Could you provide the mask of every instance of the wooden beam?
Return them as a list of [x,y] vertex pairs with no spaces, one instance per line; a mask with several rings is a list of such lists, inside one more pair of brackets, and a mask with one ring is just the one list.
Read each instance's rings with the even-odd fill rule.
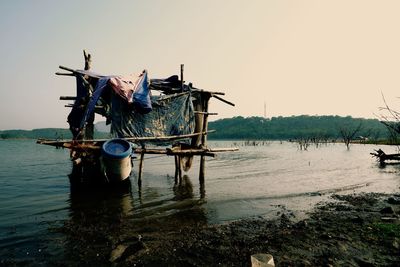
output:
[[60,64],[59,68],[64,70],[69,71],[73,73],[77,73],[75,70],[61,65]]
[[[75,104],[66,104],[68,105],[64,105],[64,107],[72,108],[74,105]],[[96,110],[97,109],[102,109],[105,107],[97,105],[95,107],[95,112]],[[81,105],[81,107],[84,107],[84,105]]]
[[217,92],[209,91],[201,89],[196,88],[192,88],[191,92],[192,91],[193,92],[204,93],[208,93],[212,95],[225,95],[225,93],[223,92]]
[[218,115],[218,113],[212,113],[206,112],[196,111],[193,113],[198,114],[214,115]]
[[75,76],[75,74],[73,73],[65,73],[57,72],[54,74],[62,76]]
[[[227,152],[238,151],[239,149],[235,147],[232,148],[228,148],[206,149],[199,149],[195,148],[189,149],[173,149],[169,148],[163,149],[152,148],[154,149],[141,148],[137,148],[133,151],[138,154],[154,154],[175,155],[179,155],[183,156],[188,155],[202,155],[215,157],[215,153],[223,152]],[[97,150],[101,149],[101,145],[94,143],[87,144],[83,143],[75,143],[68,142],[64,143],[59,143],[58,146],[70,149],[79,150],[79,149],[84,150]],[[42,144],[40,139],[36,143]]]
[[235,106],[235,104],[220,97],[214,94],[212,96],[217,99],[223,102],[232,106]]
[[75,96],[60,96],[59,100],[75,100],[78,98]]
[[135,149],[135,153],[141,153],[143,152],[147,154],[156,154],[177,155],[200,155],[208,153],[212,154],[222,152],[227,152],[238,151],[239,149],[235,147],[233,148],[227,148],[207,149],[194,149],[196,148],[190,149],[169,149],[171,148],[163,149],[144,149],[144,150],[140,148]]
[[[134,152],[140,154],[138,153],[153,154],[176,155],[182,156],[199,155],[206,156],[215,157],[215,152],[204,149],[186,149],[182,150],[162,149],[147,149],[143,150],[139,148],[136,148]],[[224,152],[226,151],[222,151],[220,152]],[[233,151],[235,150],[230,150]]]

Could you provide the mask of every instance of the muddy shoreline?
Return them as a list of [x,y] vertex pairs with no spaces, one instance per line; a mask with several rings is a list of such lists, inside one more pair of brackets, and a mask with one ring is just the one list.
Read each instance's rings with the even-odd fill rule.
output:
[[[201,212],[196,212],[199,206],[194,206],[191,218],[174,215],[170,218],[150,219],[146,222],[141,222],[141,227],[132,227],[132,221],[114,217],[105,223],[93,222],[87,214],[83,217],[75,216],[79,223],[65,222],[62,227],[56,227],[52,230],[58,232],[69,238],[60,241],[59,248],[63,251],[61,256],[50,247],[44,248],[39,257],[28,259],[5,258],[1,260],[0,266],[175,266],[250,266],[250,255],[258,253],[268,253],[273,255],[276,266],[400,266],[400,194],[384,194],[369,193],[350,195],[331,195],[331,201],[318,204],[308,215],[306,219],[299,220],[290,210],[282,209],[276,219],[247,219],[219,225],[209,225]],[[179,221],[185,221],[185,225],[179,225]],[[156,230],[162,223],[162,231]]]
[[144,237],[138,242],[142,243],[142,248],[125,254],[122,261],[116,261],[116,266],[150,266],[165,265],[178,266],[250,266],[250,255],[257,253],[268,253],[273,255],[276,266],[400,266],[400,223],[398,215],[400,211],[400,195],[389,195],[369,193],[354,195],[332,195],[333,202],[324,203],[316,206],[307,219],[298,221],[290,211],[283,212],[278,219],[272,220],[257,219],[253,220],[243,220],[223,225],[200,227],[185,227],[178,230],[173,234],[166,236],[159,242],[152,243],[151,238]]

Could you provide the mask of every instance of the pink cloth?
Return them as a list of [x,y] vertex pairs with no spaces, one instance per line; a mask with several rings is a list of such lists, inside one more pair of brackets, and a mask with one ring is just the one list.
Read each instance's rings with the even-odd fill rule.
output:
[[133,103],[133,96],[134,92],[138,89],[138,85],[140,85],[141,81],[144,78],[146,71],[145,69],[143,72],[138,75],[139,74],[133,74],[126,76],[115,76],[109,79],[109,83],[113,90],[124,99],[129,103]]

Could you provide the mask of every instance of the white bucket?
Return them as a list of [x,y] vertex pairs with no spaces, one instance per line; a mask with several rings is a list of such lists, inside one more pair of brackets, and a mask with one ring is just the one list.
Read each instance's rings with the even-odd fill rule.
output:
[[104,174],[109,181],[120,181],[124,180],[129,177],[132,170],[131,160],[132,148],[130,143],[123,139],[111,139],[103,144],[102,149],[102,157],[101,162],[102,166],[102,170]]

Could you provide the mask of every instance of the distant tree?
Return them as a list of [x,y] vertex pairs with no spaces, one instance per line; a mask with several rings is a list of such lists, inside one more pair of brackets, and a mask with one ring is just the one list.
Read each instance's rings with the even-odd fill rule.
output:
[[6,133],[2,133],[0,136],[1,139],[6,139],[10,138],[10,135]]
[[350,149],[350,144],[353,139],[354,141],[354,137],[361,131],[362,127],[362,123],[360,122],[354,129],[351,125],[344,126],[340,126],[339,131],[341,137],[347,148],[348,149]]

